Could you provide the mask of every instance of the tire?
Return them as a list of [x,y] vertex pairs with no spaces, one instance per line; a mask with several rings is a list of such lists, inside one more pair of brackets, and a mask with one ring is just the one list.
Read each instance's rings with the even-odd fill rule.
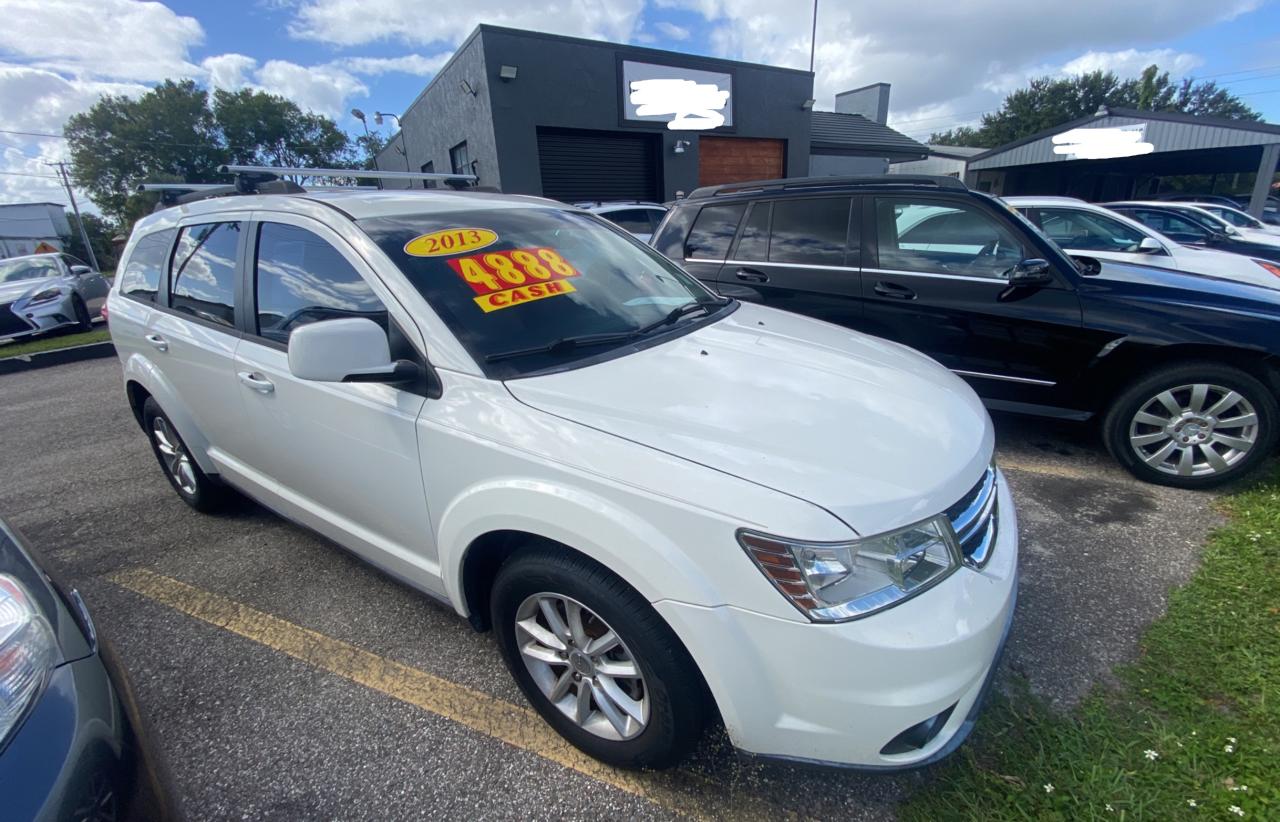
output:
[[78,332],[84,332],[92,329],[92,320],[85,304],[78,295],[73,298],[73,306],[74,318],[76,322],[75,330]]
[[[492,589],[491,612],[500,649],[510,672],[534,708],[558,733],[590,756],[618,768],[660,768],[672,766],[686,756],[700,738],[707,711],[706,691],[696,667],[676,636],[647,601],[621,579],[593,561],[556,546],[535,545],[517,552],[500,567]],[[561,620],[561,645],[566,649],[566,661],[550,662],[524,655],[523,645],[552,654],[553,643],[541,643],[516,621],[534,619],[545,632],[550,623],[540,603],[545,598]],[[590,652],[592,643],[573,640],[568,609],[571,602],[583,608],[579,623],[587,639],[599,639],[612,631],[620,641],[608,650]],[[591,673],[568,680],[559,706],[548,696],[564,678],[572,678],[576,670]],[[587,721],[580,724],[567,711],[576,712],[585,692]],[[643,721],[638,722],[613,695],[620,691]],[[609,719],[606,704],[624,721],[621,727]],[[628,661],[639,676],[628,676]]]
[[175,492],[189,505],[197,511],[208,513],[221,509],[230,497],[230,490],[209,477],[194,460],[172,423],[153,398],[148,397],[143,404],[143,422],[156,459]]
[[1188,489],[1206,489],[1237,480],[1259,467],[1275,449],[1280,421],[1280,407],[1273,392],[1260,380],[1240,369],[1210,361],[1196,361],[1165,367],[1141,378],[1114,399],[1103,421],[1103,436],[1109,452],[1136,477],[1152,483]]

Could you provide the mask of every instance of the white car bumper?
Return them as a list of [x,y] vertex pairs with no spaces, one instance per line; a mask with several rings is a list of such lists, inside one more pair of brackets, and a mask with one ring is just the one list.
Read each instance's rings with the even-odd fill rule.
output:
[[963,567],[933,589],[882,612],[856,621],[831,625],[784,620],[729,606],[708,608],[667,601],[654,604],[686,644],[705,676],[734,744],[744,752],[768,757],[877,770],[895,770],[928,764],[952,752],[969,733],[993,675],[1012,620],[1017,590],[1018,530],[1014,506],[1002,474],[998,477],[998,542],[982,570]]

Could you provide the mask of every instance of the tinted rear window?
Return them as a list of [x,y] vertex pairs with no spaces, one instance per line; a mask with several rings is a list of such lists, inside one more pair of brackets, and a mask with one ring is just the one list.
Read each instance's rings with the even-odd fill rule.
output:
[[779,200],[774,203],[769,255],[769,262],[840,266],[844,264],[851,202],[849,197],[789,200]]
[[684,256],[691,259],[714,260],[723,260],[736,233],[738,225],[746,209],[746,204],[705,206],[699,214],[685,244]]
[[120,292],[136,299],[154,301],[158,292],[162,275],[167,266],[170,251],[172,247],[176,230],[168,229],[148,234],[140,238],[135,244],[132,252],[120,274]]

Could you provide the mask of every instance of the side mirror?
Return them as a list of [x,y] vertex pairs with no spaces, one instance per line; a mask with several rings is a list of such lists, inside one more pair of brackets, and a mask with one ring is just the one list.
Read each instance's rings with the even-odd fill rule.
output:
[[303,380],[326,382],[402,382],[414,379],[419,375],[418,366],[406,360],[392,361],[386,332],[371,320],[364,318],[344,318],[313,323],[295,329],[290,336],[288,346],[288,361],[291,374]]
[[1156,239],[1148,236],[1143,238],[1139,243],[1138,250],[1141,253],[1158,253],[1163,252],[1163,245]]
[[1051,284],[1053,280],[1050,263],[1046,260],[1037,258],[1022,260],[1010,270],[1009,282],[1010,286],[1041,286]]
[[75,276],[82,276],[92,274],[93,270],[89,266],[81,265],[71,265],[70,270],[71,274]]

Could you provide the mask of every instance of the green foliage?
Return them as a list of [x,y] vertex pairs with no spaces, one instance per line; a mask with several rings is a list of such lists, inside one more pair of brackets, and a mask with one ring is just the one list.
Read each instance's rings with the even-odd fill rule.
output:
[[93,343],[110,341],[110,332],[105,326],[98,326],[93,331],[71,334],[53,334],[19,342],[0,343],[0,359],[21,356]]
[[105,216],[125,228],[153,208],[155,196],[134,193],[140,182],[230,182],[216,170],[223,163],[352,167],[354,159],[348,139],[329,118],[301,110],[293,101],[258,91],[215,91],[212,97],[192,81],[166,81],[136,99],[106,94],[89,111],[71,117],[64,128],[72,156],[74,182],[86,191]]
[[[115,224],[97,215],[81,212],[81,216],[98,264],[104,271],[115,267],[118,261],[111,238],[121,232]],[[71,234],[64,238],[64,247],[68,252],[85,261],[90,259],[84,247],[74,214],[67,212],[67,218],[72,230]]]
[[1141,659],[1119,671],[1120,687],[1098,689],[1070,715],[1057,714],[1023,691],[989,705],[970,744],[939,770],[935,779],[899,809],[905,820],[1142,819],[1240,818],[1273,819],[1280,817],[1280,584],[1280,474],[1225,501],[1229,523],[1210,538],[1200,570],[1188,584],[1171,595],[1167,615],[1152,626],[1143,639]]
[[1069,78],[1044,77],[1033,79],[1027,87],[1010,93],[996,112],[984,115],[979,128],[962,127],[931,135],[931,144],[995,147],[1094,113],[1103,106],[1184,113],[1233,119],[1260,120],[1261,116],[1234,95],[1211,81],[1195,81],[1189,77],[1176,84],[1167,73],[1152,65],[1147,67],[1139,78],[1122,80],[1110,71],[1096,71]]
[[376,158],[385,147],[388,141],[379,132],[372,132],[357,137],[355,141],[364,156],[361,166],[367,170],[377,170]]

